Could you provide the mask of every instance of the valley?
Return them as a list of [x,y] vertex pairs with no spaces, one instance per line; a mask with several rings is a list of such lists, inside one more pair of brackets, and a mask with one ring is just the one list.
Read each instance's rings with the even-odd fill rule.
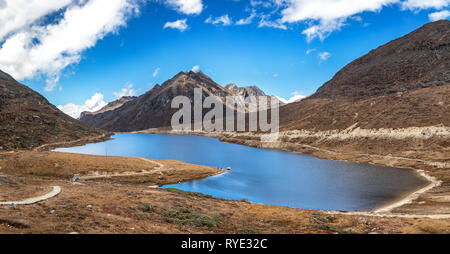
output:
[[[442,20],[426,24],[409,34],[385,44],[348,64],[313,94],[301,100],[274,108],[268,108],[258,113],[269,113],[273,110],[280,110],[278,141],[262,142],[263,131],[249,132],[246,124],[246,130],[238,132],[211,131],[172,131],[170,118],[177,111],[171,107],[172,98],[185,95],[192,103],[194,90],[200,88],[204,96],[217,96],[227,108],[225,97],[239,95],[244,97],[266,95],[262,90],[255,86],[240,87],[234,84],[222,86],[200,71],[180,72],[161,85],[157,85],[140,96],[126,96],[110,103],[98,111],[82,113],[79,120],[69,117],[38,93],[14,80],[10,75],[0,71],[0,202],[19,201],[51,193],[53,187],[61,188],[61,192],[47,199],[28,205],[0,205],[0,233],[284,233],[450,233],[450,108],[450,21]],[[372,211],[324,211],[263,204],[246,200],[230,200],[200,193],[160,187],[168,184],[193,183],[199,180],[228,173],[221,170],[229,165],[201,165],[166,158],[115,156],[103,150],[96,151],[97,155],[54,152],[57,148],[81,146],[92,143],[112,141],[113,135],[135,135],[168,134],[213,137],[222,142],[263,149],[279,150],[310,155],[322,159],[375,165],[410,170],[427,183],[394,198],[391,203]],[[199,151],[193,146],[182,146],[177,143],[163,142],[173,150],[186,155]],[[124,151],[133,150],[138,143],[127,143],[120,148]],[[245,117],[249,117],[251,105],[243,101]],[[225,154],[212,152],[204,157],[219,157]]]

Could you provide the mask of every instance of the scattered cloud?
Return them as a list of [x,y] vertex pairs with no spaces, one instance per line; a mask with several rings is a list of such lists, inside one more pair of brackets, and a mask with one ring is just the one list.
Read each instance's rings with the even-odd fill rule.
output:
[[278,73],[274,73],[272,76],[275,78],[276,78],[280,75]]
[[435,21],[442,20],[446,19],[450,17],[450,11],[446,10],[443,11],[435,12],[428,15],[430,21]]
[[329,59],[331,57],[331,53],[327,52],[321,52],[317,54],[319,55],[318,56],[321,61],[325,61]]
[[[263,19],[266,24],[284,24],[303,22],[308,26],[302,32],[306,37],[307,41],[310,42],[316,38],[323,40],[332,33],[341,29],[349,19],[355,21],[362,22],[362,17],[358,15],[364,12],[379,12],[383,7],[397,5],[403,10],[409,10],[416,11],[424,9],[442,9],[450,5],[450,0],[367,0],[363,1],[351,0],[317,0],[313,1],[309,0],[272,0],[274,12],[279,13],[281,17],[276,20],[272,20],[268,21]],[[447,13],[443,11],[430,16],[430,19],[440,18]],[[254,1],[254,7],[259,6],[259,1]],[[362,25],[368,26],[367,22]],[[271,7],[269,4],[265,6]]]
[[363,20],[361,16],[354,16],[352,17],[351,18],[351,19],[358,22],[362,22]]
[[119,99],[122,97],[127,96],[136,96],[137,92],[137,91],[133,89],[134,84],[128,83],[130,84],[126,84],[119,92],[115,92],[113,93],[116,98]]
[[213,18],[210,16],[207,20],[206,18],[205,23],[208,23],[216,25],[222,24],[224,26],[228,26],[232,24],[232,20],[229,18],[228,14],[224,15],[219,17]]
[[287,104],[299,101],[307,97],[307,96],[304,95],[297,91],[296,91],[292,93],[291,94],[292,97],[288,99],[286,99],[276,96],[280,101],[286,104]]
[[[139,1],[133,0],[72,0],[68,6],[67,1],[61,0],[40,1],[15,0],[6,2],[6,6],[0,12],[7,13],[8,20],[22,19],[26,12],[34,7],[41,10],[37,11],[24,22],[13,25],[9,25],[7,29],[1,29],[4,39],[0,49],[0,68],[19,80],[36,77],[42,75],[46,78],[47,84],[44,90],[51,91],[57,86],[62,70],[71,65],[79,62],[83,51],[96,45],[97,41],[102,39],[108,34],[117,32],[119,28],[126,25],[126,21],[134,14],[138,13]],[[46,24],[37,21],[46,15],[54,12],[61,9],[62,15],[54,22]],[[0,20],[0,27],[4,27],[6,23],[10,24],[13,21],[4,23]],[[4,15],[0,13],[1,20]]]
[[277,21],[267,20],[268,16],[262,16],[260,21],[258,25],[259,28],[266,27],[275,28],[285,30],[287,29],[287,26],[279,21],[278,19]]
[[259,7],[268,8],[272,7],[274,3],[270,1],[255,0],[251,0],[250,3],[251,6],[254,7]]
[[181,19],[183,20],[178,20],[173,22],[169,22],[165,23],[164,28],[164,29],[167,28],[177,29],[182,32],[186,30],[188,27],[187,22],[186,24],[187,19]]
[[196,72],[200,71],[200,67],[197,65],[195,65],[191,70],[191,71]]
[[108,104],[104,101],[104,97],[103,94],[99,93],[95,93],[91,98],[85,101],[84,105],[78,105],[71,103],[69,103],[65,105],[60,105],[56,107],[68,115],[76,119],[79,118],[80,114],[85,111],[92,112],[98,111],[102,108]]
[[441,9],[449,5],[450,4],[450,0],[406,0],[401,3],[402,9],[405,10],[412,10],[433,9]]
[[345,20],[343,17],[342,19],[330,20],[321,21],[319,24],[311,26],[303,31],[302,33],[306,36],[307,41],[310,42],[316,38],[318,38],[322,41],[332,33],[332,32],[340,30],[345,24]]
[[252,12],[250,16],[246,18],[241,19],[236,22],[236,25],[247,25],[251,24],[253,20],[256,16],[255,12]]
[[282,16],[281,21],[291,23],[300,21],[311,20],[327,21],[332,20],[350,17],[356,14],[371,10],[372,12],[379,11],[384,6],[398,2],[398,0],[372,0],[366,1],[344,0],[317,0],[313,1],[307,0],[275,0],[276,3],[283,8],[281,12]]
[[155,78],[158,76],[160,69],[160,67],[159,67],[155,69],[152,75],[154,79]]
[[317,50],[315,49],[308,49],[305,54],[308,55]]
[[359,13],[367,11],[375,12],[380,10],[385,6],[398,2],[400,0],[374,0],[366,1],[344,0],[317,0],[313,1],[307,0],[274,0],[279,9],[281,7],[281,16],[280,23],[286,23],[307,22],[308,26],[302,33],[306,36],[308,41],[318,38],[322,40],[328,36],[333,32],[344,26],[347,19]]
[[202,13],[203,7],[202,0],[166,0],[166,4],[173,8],[175,10],[181,13],[189,15],[198,14]]

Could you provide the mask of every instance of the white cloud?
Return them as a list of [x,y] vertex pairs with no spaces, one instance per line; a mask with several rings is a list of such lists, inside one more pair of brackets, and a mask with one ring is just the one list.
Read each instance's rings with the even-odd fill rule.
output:
[[79,118],[80,114],[85,111],[92,112],[98,111],[102,108],[108,104],[103,100],[104,98],[103,94],[99,93],[95,93],[91,98],[85,101],[84,105],[76,105],[72,103],[69,103],[65,105],[61,105],[57,106],[58,108],[59,109],[68,115],[76,119]]
[[299,101],[305,98],[306,98],[306,96],[301,94],[300,92],[296,91],[292,93],[291,92],[292,97],[288,99],[286,99],[276,96],[280,101],[286,104],[287,104]]
[[432,8],[437,9],[441,9],[449,5],[450,4],[450,0],[408,0],[401,3],[402,9],[407,10],[413,10],[430,9]]
[[198,65],[194,66],[191,70],[191,71],[196,72],[200,71],[200,67]]
[[168,22],[164,25],[164,29],[166,28],[170,28],[177,29],[182,32],[186,30],[188,27],[187,22],[186,24],[187,19],[181,19],[183,20],[179,20],[172,22]]
[[319,55],[318,56],[321,61],[325,61],[329,59],[331,57],[331,53],[327,52],[321,52],[317,54]]
[[[403,10],[411,10],[416,11],[424,9],[442,9],[450,5],[450,0],[274,0],[265,2],[261,1],[251,0],[251,6],[261,12],[261,7],[267,8],[271,8],[270,14],[265,14],[257,13],[256,15],[261,17],[261,19],[259,27],[274,27],[283,29],[287,29],[287,24],[301,22],[308,26],[302,32],[306,37],[307,41],[310,42],[316,38],[323,40],[335,31],[339,30],[346,25],[347,20],[353,20],[358,22],[362,22],[362,18],[360,14],[366,12],[380,12],[384,7],[395,5],[399,7]],[[429,17],[430,19],[437,18],[437,14],[445,16],[446,12],[442,12]],[[280,15],[279,19],[271,18],[275,15]],[[363,23],[363,26],[368,26],[368,23]],[[271,4],[262,4],[269,2]]]
[[206,20],[205,19],[205,23],[210,23],[215,25],[222,24],[223,26],[227,26],[232,24],[232,22],[228,15],[228,14],[222,16],[214,18],[210,17]]
[[[44,91],[51,91],[55,88],[61,74],[61,71],[68,66],[79,62],[83,51],[94,46],[98,40],[102,39],[106,34],[117,32],[120,27],[125,25],[128,18],[133,14],[138,12],[138,0],[73,0],[71,4],[65,9],[61,18],[55,22],[50,24],[42,24],[38,22],[14,33],[7,37],[0,49],[0,68],[19,80],[29,78],[33,78],[39,75],[44,75],[47,80],[47,85]],[[6,9],[9,8],[7,4]]]
[[317,0],[313,1],[307,0],[274,0],[278,7],[278,8],[282,8],[280,22],[283,23],[308,22],[309,27],[303,31],[309,42],[315,38],[320,38],[322,40],[335,30],[339,30],[345,23],[346,20],[353,15],[367,11],[375,12],[380,10],[385,6],[398,2],[399,0],[324,0]]
[[49,0],[45,1],[39,0],[0,0],[0,41],[4,39],[4,37],[31,24],[43,16],[58,10],[65,7],[73,1],[71,0]]
[[313,1],[307,0],[274,0],[280,5],[285,7],[282,11],[282,22],[295,22],[307,20],[330,20],[349,17],[358,13],[366,11],[379,11],[384,6],[398,2],[398,0],[367,0],[363,1],[357,0],[317,0]]
[[251,6],[254,7],[258,7],[269,8],[273,6],[273,2],[269,1],[257,0],[251,0],[250,3]]
[[133,89],[133,87],[134,85],[130,83],[130,84],[125,85],[119,92],[115,92],[113,93],[117,99],[120,99],[121,97],[128,96],[136,96],[137,92],[137,91]]
[[276,78],[280,75],[278,73],[274,73],[272,76],[275,78]]
[[155,69],[152,75],[154,79],[155,78],[158,76],[160,69],[160,67],[159,67]]
[[450,11],[446,10],[443,11],[437,12],[435,12],[428,15],[428,16],[431,21],[435,21],[442,20],[446,19],[450,17]]
[[246,18],[241,19],[236,22],[236,25],[246,25],[251,24],[253,20],[256,16],[256,15],[253,11],[250,16]]
[[199,14],[202,12],[203,8],[202,0],[166,0],[166,3],[174,9],[179,12],[182,13],[189,15],[194,14]]
[[287,29],[287,26],[279,21],[280,20],[274,21],[268,20],[267,17],[269,16],[262,16],[262,17],[258,25],[259,28],[263,27],[267,27],[280,29],[285,30]]
[[305,54],[308,55],[315,51],[317,49],[308,49]]
[[345,25],[345,19],[341,18],[342,19],[320,21],[320,24],[311,26],[303,31],[302,34],[306,35],[308,43],[309,42],[310,42],[316,38],[318,38],[322,41],[327,37],[333,32],[341,29],[341,27]]

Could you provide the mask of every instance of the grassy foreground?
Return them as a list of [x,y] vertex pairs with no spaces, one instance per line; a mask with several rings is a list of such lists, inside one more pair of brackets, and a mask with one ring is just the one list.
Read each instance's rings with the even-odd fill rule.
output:
[[[42,195],[51,190],[51,186],[60,186],[63,190],[58,196],[33,205],[19,206],[0,206],[0,233],[190,233],[450,233],[450,221],[446,219],[376,217],[372,216],[333,214],[321,211],[306,210],[257,204],[248,202],[219,199],[199,193],[185,192],[173,189],[158,189],[153,186],[196,179],[221,173],[218,169],[168,160],[146,160],[138,158],[108,157],[48,152],[18,152],[0,154],[0,201],[15,200]],[[72,181],[75,174],[78,178],[76,182]]]

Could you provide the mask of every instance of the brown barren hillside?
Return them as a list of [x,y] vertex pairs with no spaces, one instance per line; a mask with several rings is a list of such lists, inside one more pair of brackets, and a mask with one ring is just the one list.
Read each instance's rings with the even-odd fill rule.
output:
[[343,130],[352,126],[367,129],[421,127],[439,125],[450,126],[450,112],[449,103],[450,87],[448,84],[437,87],[432,87],[397,93],[377,96],[356,100],[349,98],[332,99],[326,98],[309,98],[293,104],[289,104],[281,108],[280,117],[281,130],[288,130],[305,129],[317,131],[334,130]]
[[436,125],[450,126],[449,96],[450,92],[450,21],[444,20],[427,24],[415,31],[401,38],[395,40],[374,50],[344,67],[329,81],[319,88],[315,94],[299,102],[287,105],[281,108],[280,121],[282,130],[306,129],[315,130],[342,130],[355,125],[361,128],[397,128],[418,127]]
[[0,71],[0,150],[29,149],[48,143],[71,141],[89,137],[100,136],[107,133],[102,130],[90,127],[76,120],[65,114],[47,101],[43,96],[24,85],[19,83],[6,73]]

